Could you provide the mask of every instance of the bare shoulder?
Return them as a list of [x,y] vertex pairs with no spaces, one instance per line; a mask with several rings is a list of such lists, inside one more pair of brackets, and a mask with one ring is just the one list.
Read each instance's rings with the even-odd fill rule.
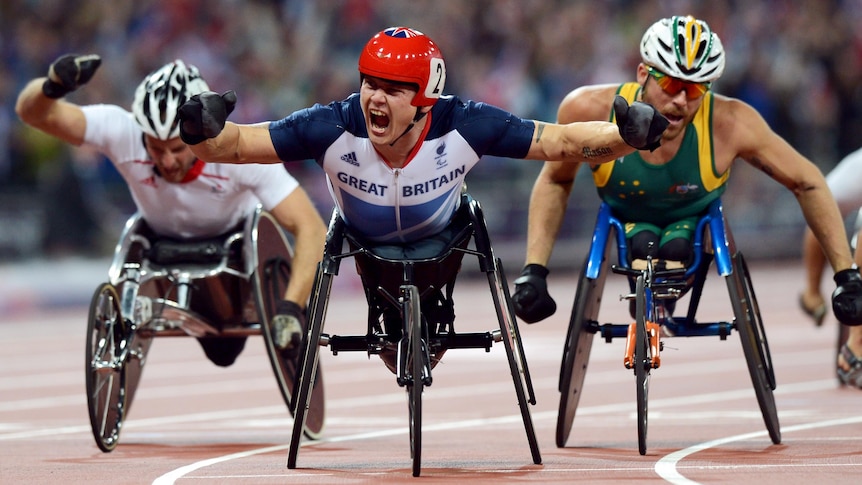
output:
[[713,135],[723,142],[732,144],[738,147],[739,151],[743,151],[764,140],[773,132],[759,112],[746,102],[738,99],[716,94],[713,103]]
[[560,104],[557,116],[559,123],[569,123],[579,121],[604,121],[608,120],[614,96],[620,84],[601,84],[599,85],[589,85],[578,87],[567,94]]

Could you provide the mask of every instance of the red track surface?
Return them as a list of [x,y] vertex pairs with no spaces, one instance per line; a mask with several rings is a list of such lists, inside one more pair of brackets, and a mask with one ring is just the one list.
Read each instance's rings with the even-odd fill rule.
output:
[[[652,371],[647,456],[638,455],[634,376],[622,366],[624,342],[595,340],[583,396],[567,448],[555,448],[554,435],[559,395],[556,388],[564,339],[575,288],[574,275],[551,278],[551,289],[560,306],[557,315],[546,321],[521,328],[538,401],[531,410],[544,462],[533,464],[501,344],[490,351],[459,349],[450,351],[435,369],[433,385],[424,391],[422,477],[411,477],[406,394],[376,357],[369,360],[364,353],[321,354],[325,378],[328,418],[323,440],[305,443],[298,454],[298,469],[286,469],[288,443],[292,421],[279,395],[259,337],[251,338],[237,364],[225,370],[208,363],[193,338],[163,338],[154,342],[139,390],[117,448],[111,453],[100,453],[90,433],[84,388],[85,309],[5,317],[0,327],[0,483],[204,484],[454,482],[612,483],[636,480],[641,483],[742,483],[775,484],[855,482],[862,472],[862,391],[838,387],[834,375],[836,321],[828,318],[823,328],[815,328],[796,307],[796,295],[802,283],[801,268],[794,262],[781,266],[752,265],[752,277],[764,318],[778,383],[775,395],[782,428],[782,444],[773,446],[766,434],[736,332],[726,342],[712,337],[666,339],[661,368]],[[461,280],[456,291],[457,328],[461,331],[489,331],[497,325],[485,280]],[[330,334],[352,334],[364,331],[365,305],[351,275],[338,276],[325,329]],[[699,319],[729,319],[730,310],[724,282],[712,272]],[[616,301],[623,288],[609,279],[601,316],[626,319],[627,303]]]

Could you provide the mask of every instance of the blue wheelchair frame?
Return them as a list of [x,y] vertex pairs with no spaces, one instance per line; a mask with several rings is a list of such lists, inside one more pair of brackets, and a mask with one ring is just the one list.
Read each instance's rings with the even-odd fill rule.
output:
[[[724,341],[734,328],[739,333],[756,396],[771,440],[776,444],[780,443],[780,432],[773,394],[776,385],[767,341],[749,272],[741,253],[737,250],[723,212],[721,200],[717,199],[710,204],[699,219],[693,239],[693,261],[687,267],[676,269],[662,269],[652,260],[646,260],[646,269],[633,269],[630,264],[624,225],[604,202],[600,206],[590,247],[579,281],[563,353],[559,385],[561,396],[558,414],[556,440],[558,447],[566,447],[586,374],[593,335],[598,334],[608,342],[621,337],[631,339],[634,350],[633,366],[637,380],[639,423],[639,452],[646,454],[647,399],[650,370],[658,367],[657,353],[661,345],[650,347],[648,322],[659,326],[666,335],[677,337],[718,336]],[[636,301],[635,335],[629,336],[631,323],[601,323],[597,317],[608,272],[627,276],[631,292],[623,298]],[[711,261],[715,261],[717,273],[726,280],[734,315],[732,320],[700,323],[695,317]],[[659,311],[658,300],[676,300],[690,290],[690,301],[685,317]],[[618,263],[611,266],[608,261],[610,249],[616,246]]]

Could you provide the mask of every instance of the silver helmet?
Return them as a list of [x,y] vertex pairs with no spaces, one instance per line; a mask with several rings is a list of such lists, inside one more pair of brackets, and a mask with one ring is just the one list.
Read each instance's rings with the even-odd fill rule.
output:
[[714,81],[722,75],[725,67],[725,56],[723,47],[718,35],[711,31],[707,23],[690,16],[675,16],[657,21],[646,31],[641,41],[640,50],[643,62],[670,76],[687,81],[701,83]]
[[179,136],[178,110],[181,105],[193,95],[209,90],[207,83],[201,77],[198,70],[195,66],[187,65],[180,59],[167,64],[147,75],[137,88],[132,105],[132,109],[135,119],[146,134],[161,140],[168,140]]

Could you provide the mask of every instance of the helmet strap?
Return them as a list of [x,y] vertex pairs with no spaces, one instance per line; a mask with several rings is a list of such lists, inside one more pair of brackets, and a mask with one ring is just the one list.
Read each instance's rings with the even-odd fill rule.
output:
[[391,144],[390,142],[390,148],[396,143],[414,127],[416,123],[422,119],[428,112],[422,112],[420,107],[417,107],[417,110],[412,122],[408,126],[401,135],[395,139]]

